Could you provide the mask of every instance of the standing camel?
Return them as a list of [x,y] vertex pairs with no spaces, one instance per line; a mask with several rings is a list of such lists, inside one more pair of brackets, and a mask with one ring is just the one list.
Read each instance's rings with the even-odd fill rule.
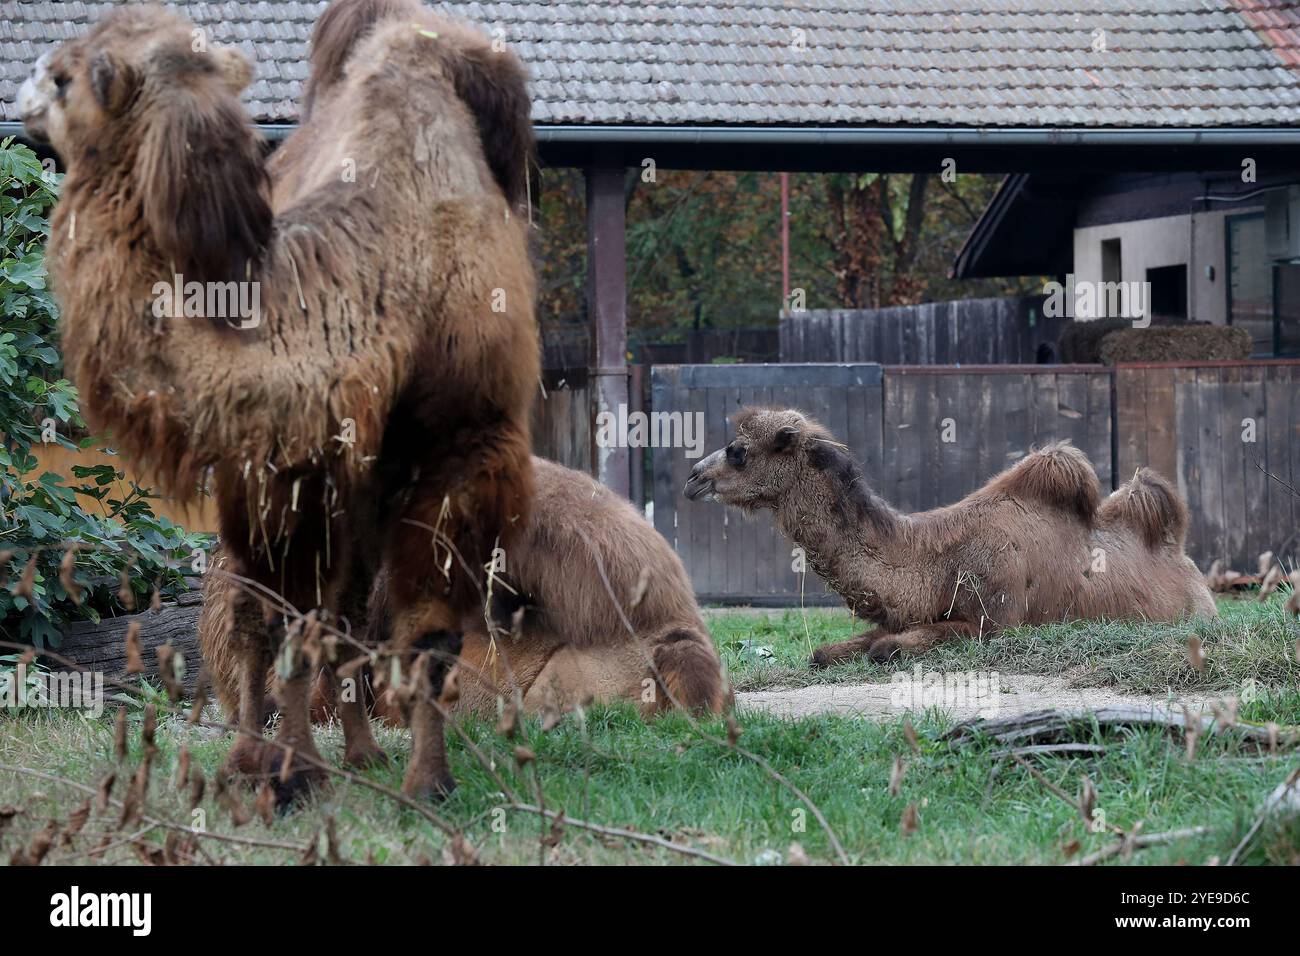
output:
[[1187,510],[1168,481],[1146,468],[1102,502],[1095,470],[1081,451],[1061,441],[1034,452],[957,503],[920,514],[901,514],[870,490],[860,467],[824,427],[796,410],[746,408],[734,415],[735,439],[696,464],[685,487],[686,498],[715,500],[751,512],[770,509],[780,530],[804,550],[810,565],[844,600],[852,613],[877,625],[859,636],[815,650],[812,666],[825,666],[865,655],[881,663],[900,652],[919,654],[953,637],[977,637],[1002,627],[1081,619],[1175,620],[1193,615],[1217,616],[1216,606],[1196,567],[1183,551]]
[[[460,646],[460,620],[482,598],[484,565],[526,519],[532,484],[528,416],[539,372],[533,278],[521,209],[533,144],[524,72],[516,58],[465,26],[434,16],[413,1],[340,0],[331,9],[339,22],[365,22],[365,39],[348,36],[335,80],[285,146],[274,195],[267,179],[264,143],[238,100],[253,72],[241,53],[201,39],[201,29],[156,6],[120,9],[43,59],[20,93],[19,107],[30,135],[53,144],[68,168],[52,221],[47,260],[62,313],[64,359],[90,421],[175,497],[190,500],[208,475],[218,503],[221,538],[232,570],[253,583],[239,597],[261,625],[232,632],[242,688],[239,737],[226,762],[228,771],[268,777],[282,803],[325,774],[308,718],[322,618],[360,620],[379,565],[389,567],[393,647],[403,666],[403,705],[412,735],[412,756],[402,787],[407,795],[434,798],[452,787],[436,696]],[[262,691],[272,658],[280,676],[277,748],[262,741]],[[362,707],[341,714],[352,758],[377,750]],[[238,286],[261,306],[237,323],[210,303]],[[197,288],[198,299],[163,303],[159,289]]]

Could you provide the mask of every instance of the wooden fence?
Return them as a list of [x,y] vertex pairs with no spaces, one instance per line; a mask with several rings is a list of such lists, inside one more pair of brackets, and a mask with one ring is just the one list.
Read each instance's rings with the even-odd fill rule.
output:
[[1257,555],[1266,550],[1289,555],[1295,553],[1300,522],[1300,501],[1295,490],[1300,484],[1300,363],[1293,360],[1239,362],[1125,365],[1115,370],[1115,406],[1118,476],[1122,481],[1144,464],[1174,479],[1190,508],[1189,551],[1203,569],[1217,557],[1236,569],[1254,571]]
[[[780,316],[780,356],[782,362],[873,362],[885,364],[1033,364],[1042,360],[1055,361],[1055,343],[1067,319],[1051,319],[1043,316],[1043,296],[962,300],[870,310],[814,310]],[[1053,352],[1045,357],[1039,354],[1040,346],[1048,346]]]
[[652,411],[693,415],[702,430],[702,440],[693,448],[658,448],[653,451],[653,510],[655,527],[678,549],[701,600],[753,604],[797,604],[802,597],[810,604],[833,602],[816,574],[797,574],[793,569],[792,544],[777,533],[767,512],[750,517],[714,503],[686,501],[680,494],[690,470],[700,457],[725,444],[731,434],[728,416],[745,405],[768,405],[800,408],[828,425],[870,472],[881,466],[882,373],[879,365],[720,365],[716,366],[655,366],[652,371]]
[[1037,447],[1054,440],[1069,439],[1088,454],[1104,485],[1109,486],[1112,478],[1111,370],[1098,366],[993,366],[983,367],[917,366],[884,368],[883,468],[865,472],[873,487],[898,509],[916,512],[955,502]]
[[[798,407],[826,423],[863,464],[868,482],[892,504],[905,511],[924,510],[957,501],[1035,447],[1065,437],[1089,454],[1105,492],[1146,464],[1176,481],[1192,513],[1188,552],[1203,570],[1217,557],[1240,569],[1254,569],[1256,556],[1266,549],[1288,557],[1299,550],[1300,488],[1300,361],[1127,366],[1114,369],[1099,366],[883,367],[874,364],[735,366],[656,366],[652,371],[652,410],[700,414],[704,439],[697,449],[706,455],[732,437],[727,417],[744,404]],[[821,603],[833,600],[813,575],[804,580],[792,570],[792,544],[776,533],[766,513],[750,519],[714,503],[685,501],[680,491],[696,458],[680,447],[652,451],[654,522],[682,557],[702,601],[765,604]]]
[[591,446],[591,424],[586,369],[547,370],[533,408],[531,424],[531,434],[534,454],[589,473],[592,469]]

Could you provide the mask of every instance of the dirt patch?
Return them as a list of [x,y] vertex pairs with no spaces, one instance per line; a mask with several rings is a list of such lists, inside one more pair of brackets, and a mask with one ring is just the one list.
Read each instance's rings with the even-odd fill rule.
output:
[[885,720],[935,705],[957,721],[979,716],[1006,716],[1052,708],[1150,707],[1159,711],[1186,704],[1194,713],[1208,709],[1209,702],[1219,700],[1223,695],[1200,693],[1173,693],[1158,696],[1116,692],[1105,688],[1072,688],[1064,678],[1035,675],[1000,675],[998,692],[977,681],[943,690],[914,683],[834,684],[808,686],[796,689],[744,692],[736,694],[738,711],[760,711],[786,717],[804,717],[822,714],[835,714]]

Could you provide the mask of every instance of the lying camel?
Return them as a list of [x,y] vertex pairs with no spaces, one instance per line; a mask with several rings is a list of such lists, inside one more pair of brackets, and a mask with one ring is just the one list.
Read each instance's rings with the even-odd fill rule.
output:
[[[679,705],[698,712],[719,712],[731,702],[730,687],[681,562],[670,546],[629,503],[582,473],[539,458],[533,458],[535,489],[532,515],[498,569],[490,607],[496,635],[491,639],[482,609],[465,621],[458,669],[450,680],[460,692],[452,712],[495,714],[499,697],[510,701],[517,686],[525,711],[564,710],[589,700],[634,700],[645,716]],[[260,615],[243,611],[244,603],[231,602],[240,585],[219,570],[224,566],[219,555],[204,583],[205,601],[198,628],[209,681],[226,712],[238,714],[239,694],[236,665],[228,636],[232,629],[260,627]],[[367,643],[381,644],[389,625],[385,569],[378,578],[365,627]],[[328,673],[319,678],[312,714],[319,720],[334,711]],[[345,754],[347,764],[364,764],[375,755],[368,750]],[[375,703],[375,714],[391,719],[395,714],[382,697]]]
[[1034,452],[956,504],[917,514],[901,514],[870,490],[857,463],[824,427],[796,410],[744,408],[733,417],[736,438],[695,465],[684,490],[686,498],[715,500],[750,511],[773,510],[778,528],[805,551],[809,564],[845,601],[851,612],[878,625],[855,638],[816,649],[811,664],[822,667],[864,655],[883,663],[898,652],[921,653],[953,637],[977,637],[1001,627],[1081,619],[1175,620],[1192,615],[1218,616],[1216,606],[1196,566],[1182,551],[1188,512],[1167,480],[1145,468],[1102,502],[1096,475],[1084,453],[1062,441]]

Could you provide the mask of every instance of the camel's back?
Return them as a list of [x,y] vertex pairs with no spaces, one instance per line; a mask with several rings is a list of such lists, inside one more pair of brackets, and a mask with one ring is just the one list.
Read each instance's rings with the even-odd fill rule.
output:
[[631,504],[585,474],[540,458],[534,458],[534,504],[529,525],[506,562],[527,593],[546,595],[551,606],[541,609],[553,628],[575,644],[607,642],[626,634],[625,616],[640,636],[669,624],[703,626],[690,581],[681,562],[669,544]]

